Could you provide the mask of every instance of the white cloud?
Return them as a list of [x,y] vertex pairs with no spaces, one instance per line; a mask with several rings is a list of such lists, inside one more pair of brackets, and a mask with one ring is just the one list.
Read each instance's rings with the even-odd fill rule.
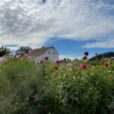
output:
[[[41,46],[51,38],[55,36],[59,38],[69,39],[80,40],[87,40],[92,39],[97,40],[102,40],[102,37],[102,36],[113,33],[114,31],[114,22],[113,24],[114,16],[110,13],[113,9],[114,11],[114,6],[111,4],[107,4],[103,2],[100,0],[99,1],[93,0],[48,0],[44,3],[40,0],[1,0],[0,3],[0,45],[11,44],[24,45]],[[97,36],[101,36],[101,38],[98,39]],[[107,45],[110,46],[112,45]],[[93,46],[88,46],[91,47]]]
[[93,43],[87,43],[85,46],[84,44],[84,48],[114,48],[114,39],[110,39],[108,40],[109,39],[102,41],[97,41]]

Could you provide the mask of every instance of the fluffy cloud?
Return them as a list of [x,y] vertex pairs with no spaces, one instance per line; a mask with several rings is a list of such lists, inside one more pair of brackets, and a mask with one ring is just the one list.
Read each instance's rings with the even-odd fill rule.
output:
[[[114,22],[113,24],[114,17],[112,13],[114,9],[114,5],[109,3],[106,3],[105,0],[52,0],[1,0],[0,3],[0,45],[9,45],[11,44],[22,45],[41,46],[45,44],[49,39],[54,37],[67,39],[80,40],[88,40],[93,39],[99,41],[94,44],[100,45],[99,39],[101,42],[102,40],[102,36],[109,34],[112,34],[114,31]],[[96,47],[91,45],[87,46],[88,44],[84,47]],[[101,35],[101,38],[96,37]],[[112,40],[109,37],[109,41]]]
[[114,39],[106,39],[108,40],[101,41],[97,41],[93,43],[87,43],[85,46],[84,44],[84,48],[114,48]]

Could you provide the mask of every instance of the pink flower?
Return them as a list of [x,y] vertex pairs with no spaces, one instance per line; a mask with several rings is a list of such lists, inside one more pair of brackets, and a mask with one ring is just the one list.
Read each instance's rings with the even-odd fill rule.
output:
[[82,69],[86,69],[87,67],[87,65],[83,63],[82,65],[81,63],[81,67]]

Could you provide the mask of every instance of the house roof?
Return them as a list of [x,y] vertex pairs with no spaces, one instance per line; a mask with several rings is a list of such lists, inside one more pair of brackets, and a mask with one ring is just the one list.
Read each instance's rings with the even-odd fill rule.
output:
[[35,49],[30,52],[29,54],[32,58],[33,57],[39,56],[43,54],[48,50],[52,48],[55,49],[54,47],[44,47],[36,49]]

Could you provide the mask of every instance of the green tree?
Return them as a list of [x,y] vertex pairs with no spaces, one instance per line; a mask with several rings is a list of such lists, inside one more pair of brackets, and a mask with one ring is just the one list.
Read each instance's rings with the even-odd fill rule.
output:
[[32,50],[32,48],[28,46],[21,46],[17,51],[17,52],[21,52],[28,53]]
[[0,49],[0,57],[1,57],[9,53],[10,53],[10,49],[7,48],[2,46]]

